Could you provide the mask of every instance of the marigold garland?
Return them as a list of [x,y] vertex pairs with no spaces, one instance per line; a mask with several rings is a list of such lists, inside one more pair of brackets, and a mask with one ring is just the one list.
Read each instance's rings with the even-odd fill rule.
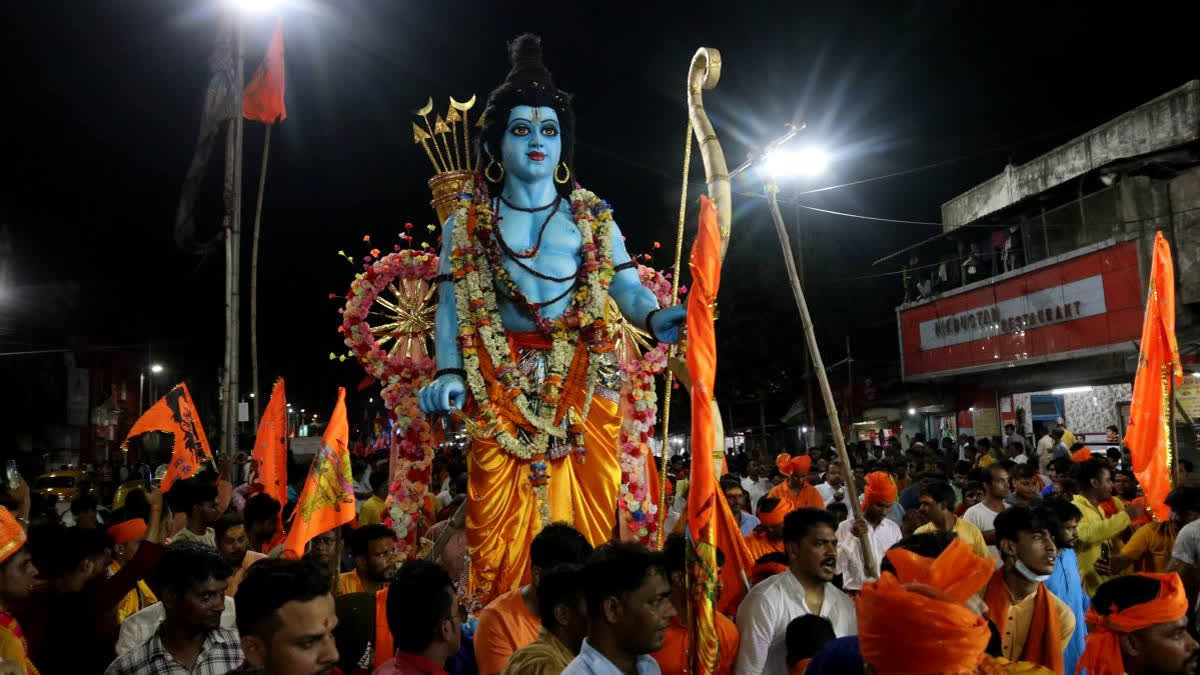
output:
[[[529,378],[512,363],[506,334],[498,307],[496,287],[499,283],[507,296],[519,302],[525,298],[504,268],[495,239],[497,222],[484,188],[469,182],[460,196],[452,227],[451,273],[456,284],[456,306],[459,329],[459,343],[468,387],[477,407],[477,428],[488,431],[503,450],[515,457],[526,460],[546,456],[553,445],[581,453],[583,446],[583,421],[587,418],[600,366],[599,358],[589,358],[582,409],[568,411],[564,424],[554,424],[567,372],[580,345],[596,354],[609,348],[608,330],[604,320],[608,288],[612,280],[612,218],[610,206],[585,189],[573,190],[570,201],[581,237],[579,278],[562,315],[552,320],[535,313],[538,328],[551,339],[547,373],[538,395],[546,415],[536,412],[526,393],[536,391]],[[482,346],[494,367],[505,398],[533,429],[528,438],[521,438],[504,428],[496,401],[492,401],[480,370],[479,350]]]

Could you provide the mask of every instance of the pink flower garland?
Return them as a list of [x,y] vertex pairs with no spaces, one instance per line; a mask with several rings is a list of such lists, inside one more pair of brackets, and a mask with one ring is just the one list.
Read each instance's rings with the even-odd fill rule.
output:
[[[659,343],[637,359],[622,362],[620,366],[623,382],[620,398],[621,426],[618,442],[621,481],[618,498],[621,539],[638,541],[652,548],[655,538],[657,505],[650,497],[648,486],[647,458],[651,450],[648,442],[653,436],[657,413],[657,397],[654,378],[666,369],[669,345]],[[654,293],[661,307],[672,305],[670,276],[644,265],[638,265],[638,272],[642,283]],[[680,287],[680,293],[686,292],[686,288]]]
[[432,378],[435,368],[434,359],[390,355],[374,340],[368,318],[373,304],[381,291],[397,278],[431,280],[437,273],[438,257],[431,253],[409,249],[402,249],[382,257],[374,250],[364,258],[363,272],[356,275],[341,311],[344,341],[369,375],[382,382],[382,398],[395,423],[392,452],[391,477],[393,481],[387,507],[386,523],[395,530],[403,553],[407,556],[414,551],[417,543],[418,522],[430,482],[433,453],[432,429],[419,408],[417,391]]

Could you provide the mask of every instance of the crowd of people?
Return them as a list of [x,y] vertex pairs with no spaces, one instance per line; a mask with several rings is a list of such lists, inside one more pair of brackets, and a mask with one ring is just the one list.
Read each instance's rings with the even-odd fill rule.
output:
[[[468,545],[458,508],[468,496],[464,462],[450,453],[435,463],[435,484],[422,507],[419,551],[405,559],[387,519],[387,463],[355,462],[356,520],[311,539],[300,561],[280,556],[297,489],[285,504],[254,490],[228,465],[176,483],[166,495],[144,488],[131,491],[109,510],[85,492],[66,505],[37,505],[23,482],[3,494],[0,510],[0,673],[142,675],[166,673],[410,674],[691,673],[691,627],[687,522],[689,459],[679,454],[668,463],[666,535],[658,552],[631,541],[593,544],[567,523],[547,524],[532,542],[527,582],[478,607],[467,602]],[[1200,662],[1190,620],[1200,582],[1200,488],[1179,484],[1168,496],[1169,519],[1152,519],[1121,447],[1095,455],[1055,428],[1027,453],[1024,438],[956,439],[851,446],[849,467],[828,447],[770,457],[733,454],[718,486],[754,564],[740,576],[723,576],[714,612],[717,673],[994,673],[998,672],[1195,673]],[[717,551],[722,573],[729,553]]]

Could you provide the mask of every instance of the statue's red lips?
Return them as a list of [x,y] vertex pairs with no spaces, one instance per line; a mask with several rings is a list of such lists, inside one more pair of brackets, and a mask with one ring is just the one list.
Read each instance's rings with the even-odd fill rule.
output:
[[531,151],[527,155],[530,159],[536,161],[541,161],[545,159],[544,153],[536,151]]

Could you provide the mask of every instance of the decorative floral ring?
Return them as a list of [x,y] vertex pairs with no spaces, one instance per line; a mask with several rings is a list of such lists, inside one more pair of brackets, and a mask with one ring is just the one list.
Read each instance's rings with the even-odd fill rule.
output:
[[[403,368],[406,358],[420,362],[430,357],[426,342],[432,334],[435,306],[431,300],[435,289],[430,283],[437,273],[438,257],[432,253],[406,248],[379,258],[376,248],[364,259],[363,272],[356,274],[342,310],[342,331],[345,344],[372,377],[384,382]],[[383,314],[389,319],[388,323],[373,327],[368,320],[372,313]],[[384,348],[389,339],[392,343],[389,349]]]

